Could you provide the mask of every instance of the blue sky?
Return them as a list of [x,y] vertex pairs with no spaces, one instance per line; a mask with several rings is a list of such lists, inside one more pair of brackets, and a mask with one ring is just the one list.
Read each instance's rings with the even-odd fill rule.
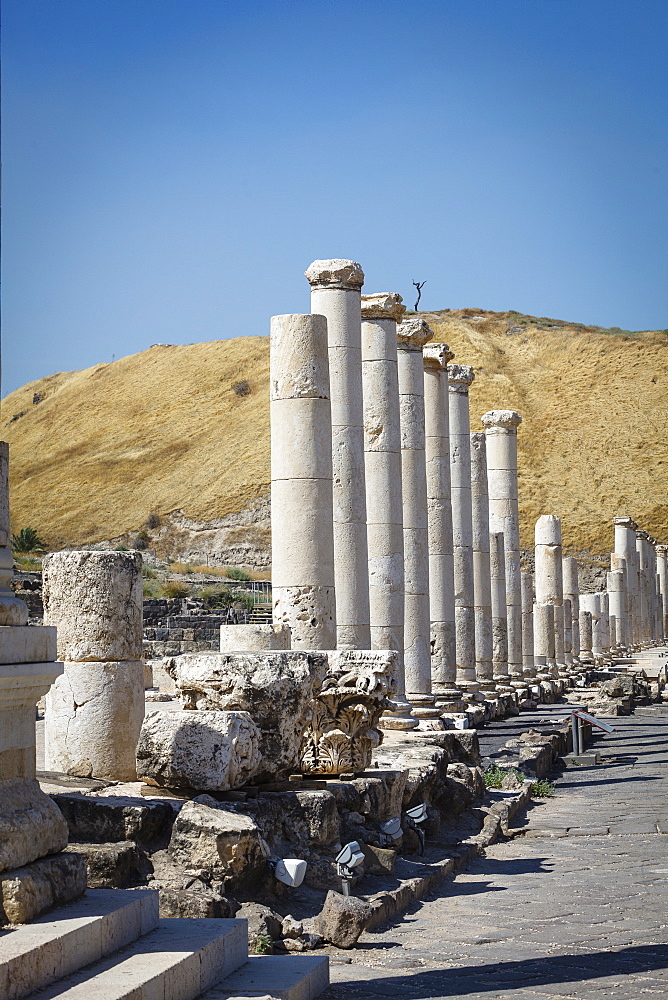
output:
[[427,309],[468,306],[525,312],[630,329],[667,328],[668,2],[647,0],[212,0],[4,0],[3,279],[3,393],[54,371],[82,368],[144,349],[156,342],[181,343],[267,333],[270,314],[309,311],[305,267],[316,257],[353,257],[365,267],[367,291],[397,290],[412,304],[412,279],[426,280],[421,305]]

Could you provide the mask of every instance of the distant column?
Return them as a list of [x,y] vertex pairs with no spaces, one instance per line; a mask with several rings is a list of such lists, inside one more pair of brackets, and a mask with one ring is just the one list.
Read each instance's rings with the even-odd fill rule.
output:
[[505,567],[505,553],[503,532],[492,532],[490,536],[490,563],[493,649],[492,659],[493,665],[493,675],[497,688],[502,693],[513,691],[509,686],[508,666],[507,617]]
[[[603,651],[601,621],[601,605],[600,594],[596,593],[580,594],[580,610],[589,613],[591,620],[591,652],[594,659],[601,659],[603,655]],[[582,617],[580,621],[581,635],[581,645],[583,645],[583,654],[586,654],[587,650],[584,644],[586,638],[582,634]]]
[[353,260],[314,260],[305,273],[311,287],[311,313],[323,315],[327,320],[332,433],[334,553],[336,598],[337,648],[370,649],[370,625],[366,498],[365,481],[362,372],[361,357],[361,292],[364,276],[361,266]]
[[534,635],[534,656],[538,679],[544,679],[553,675],[556,667],[555,652],[554,605],[549,603],[535,603],[533,607],[534,619],[533,623]]
[[657,573],[659,580],[659,589],[662,599],[662,634],[661,638],[668,639],[668,545],[662,544],[656,545],[657,561]]
[[521,586],[519,531],[517,452],[517,430],[522,418],[518,412],[510,410],[493,410],[483,414],[482,423],[486,429],[487,445],[488,478],[491,532],[504,531],[508,627],[508,653],[510,680],[520,687],[523,678],[522,659]]
[[457,671],[457,686],[463,690],[464,698],[474,700],[478,689],[476,678],[473,547],[470,435],[469,388],[474,379],[473,367],[462,365],[448,365],[450,434],[451,487],[452,504],[456,639]]
[[625,560],[613,553],[611,557],[611,571],[607,573],[606,582],[609,595],[609,607],[610,617],[614,616],[615,628],[615,634],[613,638],[613,643],[616,649],[625,649],[627,645],[626,588]]
[[535,593],[534,588],[534,579],[533,574],[526,572],[521,572],[522,623],[522,647],[523,667],[525,676],[535,676],[536,672],[534,648],[534,614],[533,610]]
[[543,515],[537,519],[535,527],[535,580],[537,604],[550,603],[554,607],[553,615],[555,632],[554,653],[555,662],[561,670],[564,665],[564,627],[561,528],[560,519],[554,515]]
[[450,463],[450,442],[447,365],[455,356],[445,344],[429,344],[423,348],[424,370],[427,486],[428,502],[429,577],[430,596],[432,688],[439,711],[460,711],[463,707],[461,692],[456,686],[456,646],[453,547]]
[[640,641],[640,607],[638,561],[638,554],[636,548],[636,535],[637,523],[627,516],[614,517],[615,553],[624,559],[626,567],[627,607],[628,626],[627,631],[629,647],[635,645]]
[[593,661],[593,639],[592,616],[591,612],[586,610],[582,602],[584,595],[580,595],[579,627],[580,643],[580,651],[579,658],[582,663],[589,663]]
[[421,720],[439,718],[431,686],[428,515],[425,440],[424,379],[423,346],[434,335],[424,320],[415,318],[400,323],[397,329],[398,341],[398,375],[400,406],[405,584],[405,663],[406,693],[415,717]]
[[396,663],[396,692],[392,697],[392,706],[380,721],[381,728],[408,730],[418,726],[405,695],[404,652],[404,562],[400,414],[397,362],[397,324],[405,310],[400,296],[394,292],[362,296],[362,373],[364,400],[365,456],[367,524],[369,567],[370,631],[372,649],[392,649],[398,652]]
[[572,660],[579,660],[580,646],[579,613],[579,588],[578,567],[576,559],[570,555],[562,558],[562,571],[564,600],[569,600],[571,605],[571,638]]
[[292,649],[333,649],[336,643],[332,490],[331,433],[326,319],[321,315],[277,315],[271,319],[270,354],[271,496],[273,614],[274,624],[290,626]]
[[481,431],[470,434],[471,462],[471,481],[474,581],[474,603],[476,670],[476,679],[485,695],[494,696],[495,690],[493,679],[492,601],[491,596],[489,508],[485,433]]

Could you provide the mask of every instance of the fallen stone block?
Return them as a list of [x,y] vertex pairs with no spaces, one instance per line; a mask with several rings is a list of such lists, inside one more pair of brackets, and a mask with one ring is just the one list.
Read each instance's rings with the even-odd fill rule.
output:
[[15,924],[27,923],[54,906],[69,902],[84,894],[86,887],[86,864],[84,856],[74,853],[66,852],[47,857],[28,865],[0,874],[0,923]]
[[338,947],[346,949],[354,947],[373,915],[373,910],[369,904],[355,897],[347,897],[329,890],[322,910],[315,920],[316,933],[320,934],[326,940]]
[[124,888],[134,883],[138,877],[141,858],[136,844],[130,840],[116,843],[71,844],[67,851],[79,854],[85,859],[88,885],[93,888]]
[[161,802],[149,802],[125,796],[105,796],[83,795],[79,793],[57,793],[51,797],[65,819],[71,840],[83,842],[104,843],[118,842],[131,840],[142,843],[147,843],[164,834],[173,821],[174,813],[172,806]]
[[159,892],[160,896],[159,913],[161,918],[186,918],[190,919],[211,918],[232,918],[239,907],[226,898],[212,891],[194,891],[164,887],[160,887]]
[[268,907],[256,902],[247,902],[242,904],[236,914],[237,918],[242,918],[248,920],[248,938],[249,948],[254,951],[264,951],[269,941],[274,942],[281,938],[282,932],[282,918]]
[[240,711],[202,711],[164,712],[159,710],[148,713],[144,720],[136,751],[138,777],[151,784],[172,789],[192,789],[210,791],[224,791],[237,788],[249,782],[261,768],[260,731],[248,713]]
[[240,876],[248,869],[266,865],[259,828],[252,819],[229,808],[222,808],[209,796],[204,795],[184,804],[175,821],[168,850],[172,859],[192,869],[205,869],[222,878]]
[[68,841],[68,828],[63,816],[50,797],[43,793],[36,781],[23,778],[11,778],[0,783],[0,872],[21,867],[37,859],[64,850]]

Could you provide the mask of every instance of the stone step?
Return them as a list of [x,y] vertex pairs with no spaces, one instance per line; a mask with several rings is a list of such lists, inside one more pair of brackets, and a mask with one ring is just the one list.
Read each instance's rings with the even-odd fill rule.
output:
[[287,1000],[314,1000],[329,986],[329,961],[326,956],[276,955],[272,956],[253,956],[239,969],[202,995],[201,1000],[235,1000],[246,998],[269,996]]
[[159,893],[151,890],[89,889],[84,897],[50,912],[29,923],[0,933],[0,997],[4,1000],[18,1000],[135,941],[158,926]]
[[134,943],[107,957],[31,995],[31,1000],[151,1000],[195,1000],[200,994],[247,962],[247,921],[232,919],[193,919],[171,918],[159,922],[158,927]]

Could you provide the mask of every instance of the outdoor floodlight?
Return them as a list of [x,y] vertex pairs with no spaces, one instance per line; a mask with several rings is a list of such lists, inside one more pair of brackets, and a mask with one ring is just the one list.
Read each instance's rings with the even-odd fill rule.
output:
[[337,871],[342,880],[342,888],[344,896],[350,896],[350,882],[355,876],[355,870],[364,863],[365,857],[360,845],[356,840],[345,845],[336,857]]
[[401,824],[401,820],[399,816],[395,816],[380,825],[380,838],[382,846],[391,846],[401,838],[403,834]]
[[287,859],[270,859],[270,864],[277,880],[291,887],[298,887],[303,883],[307,868],[307,862],[303,860],[286,858]]
[[407,810],[405,814],[407,826],[415,831],[418,837],[420,848],[419,854],[424,856],[425,836],[422,826],[428,818],[427,806],[424,802]]

